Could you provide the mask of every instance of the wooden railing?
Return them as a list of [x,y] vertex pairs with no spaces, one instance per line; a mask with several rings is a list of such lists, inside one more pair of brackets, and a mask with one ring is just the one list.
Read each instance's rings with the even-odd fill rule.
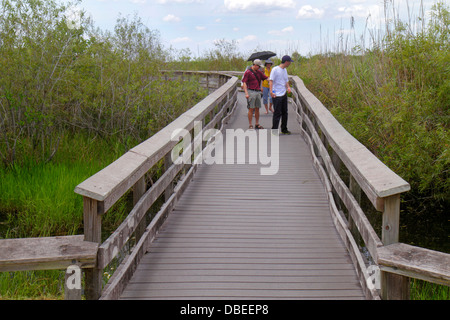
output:
[[0,272],[7,272],[38,270],[51,270],[66,269],[64,285],[65,300],[77,300],[81,299],[81,270],[94,268],[97,262],[97,254],[98,244],[84,240],[82,235],[76,236],[45,237],[39,238],[0,239]]
[[[197,134],[195,125],[200,124],[203,130],[214,129],[221,130],[237,104],[237,78],[218,73],[188,72],[174,72],[166,74],[166,78],[182,77],[186,74],[196,74],[204,78],[199,83],[215,91],[146,141],[132,149],[110,165],[76,187],[75,192],[84,197],[84,226],[85,240],[99,243],[97,263],[94,269],[86,269],[86,298],[91,299],[114,299],[118,297],[127,281],[131,276],[147,248],[190,180],[197,167],[197,162],[193,157],[196,153],[195,146],[208,147],[201,134]],[[112,234],[109,238],[102,242],[102,218],[130,189],[133,193],[134,207],[120,226]],[[136,238],[136,243],[132,251],[121,263],[103,290],[102,285],[103,271],[124,247],[134,234]],[[180,129],[189,132],[191,144],[183,150],[182,158],[192,160],[178,163],[172,163],[172,150],[178,153],[180,148],[174,149],[183,137],[172,137],[173,133]],[[147,212],[162,194],[164,198],[164,203],[148,225],[145,218]],[[165,169],[164,173],[149,186],[149,180],[147,176],[154,166],[161,166],[162,162]]]
[[[400,194],[410,189],[409,184],[393,172],[344,129],[341,125],[314,95],[306,88],[300,77],[291,77],[293,92],[292,105],[296,112],[297,119],[302,128],[302,135],[311,147],[314,164],[328,192],[331,212],[336,226],[351,255],[367,297],[373,299],[409,299],[409,277],[416,278],[450,286],[450,255],[443,253],[399,243]],[[361,208],[361,190],[365,194],[375,209],[382,213],[382,227],[380,239]],[[351,231],[357,229],[370,255],[374,264],[370,267],[362,255]],[[344,166],[349,175],[345,184],[343,177]],[[339,204],[342,203],[345,207],[348,218]],[[379,279],[376,271],[381,271]]]
[[[221,130],[237,105],[237,78],[218,72],[165,72],[166,80],[185,77],[190,82],[194,74],[201,85],[212,93],[151,138],[132,149],[110,165],[76,187],[75,192],[81,194],[84,200],[83,218],[84,222],[84,235],[0,240],[0,272],[12,271],[35,270],[66,269],[65,292],[65,299],[82,299],[81,279],[81,270],[85,270],[85,295],[87,299],[116,299],[147,248],[147,244],[151,241],[180,196],[196,169],[197,163],[192,155],[201,153],[193,147],[201,149],[211,147],[196,130],[195,125],[200,123],[202,132],[213,128]],[[132,192],[134,207],[123,222],[106,240],[102,242],[102,218],[118,201],[124,199],[129,192]],[[171,138],[176,129],[183,129],[191,135],[192,145],[183,150],[182,157],[192,158],[191,164],[186,162],[172,164],[172,153],[182,136]],[[119,253],[126,246],[130,237],[135,239],[134,247],[121,263],[103,289],[103,270]],[[162,193],[165,200],[147,227],[146,213]],[[152,167],[164,166],[164,173],[155,181],[151,181]],[[183,147],[177,147],[175,152],[180,152]]]

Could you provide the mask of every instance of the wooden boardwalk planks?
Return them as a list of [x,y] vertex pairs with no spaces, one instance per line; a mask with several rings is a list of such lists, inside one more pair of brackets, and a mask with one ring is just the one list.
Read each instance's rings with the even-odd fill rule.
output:
[[[301,137],[292,114],[289,123],[290,136],[280,136],[280,166],[277,174],[264,176],[260,174],[261,165],[247,164],[200,165],[195,176],[166,222],[162,230],[142,260],[130,282],[122,294],[121,299],[364,299],[363,293],[349,256],[333,225],[324,188],[312,166],[310,152]],[[247,129],[248,125],[244,98],[241,94],[239,108],[227,127]],[[266,128],[271,128],[272,115],[262,115],[260,123]]]

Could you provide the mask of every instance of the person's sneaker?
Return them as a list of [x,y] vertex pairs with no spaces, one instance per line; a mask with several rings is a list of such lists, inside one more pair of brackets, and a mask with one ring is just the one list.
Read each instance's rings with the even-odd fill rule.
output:
[[287,130],[285,131],[280,132],[284,135],[290,135],[291,133],[291,132]]

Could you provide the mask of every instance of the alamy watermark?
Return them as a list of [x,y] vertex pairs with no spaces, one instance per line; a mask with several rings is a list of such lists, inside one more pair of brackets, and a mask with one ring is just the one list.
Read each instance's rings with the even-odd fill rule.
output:
[[[194,121],[194,142],[189,131],[185,129],[177,129],[172,132],[171,141],[181,141],[172,151],[171,159],[174,164],[198,164],[202,163],[210,165],[215,164],[258,164],[264,166],[260,168],[260,175],[274,175],[278,173],[279,167],[279,131],[263,129],[257,130],[229,129],[225,130],[225,136],[220,130],[214,129],[203,130],[202,121]],[[208,144],[203,150],[203,142],[208,142]],[[191,156],[192,152],[194,154],[193,161]]]
[[66,270],[66,288],[70,290],[81,290],[81,268],[77,265],[70,265]]
[[368,275],[366,282],[369,290],[379,290],[381,289],[381,285],[380,268],[376,265],[371,265],[367,267],[367,271]]

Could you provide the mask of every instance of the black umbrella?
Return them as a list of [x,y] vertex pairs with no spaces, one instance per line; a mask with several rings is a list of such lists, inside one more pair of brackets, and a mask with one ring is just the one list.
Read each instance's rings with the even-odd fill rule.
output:
[[270,51],[260,51],[262,52],[257,52],[252,54],[247,61],[252,61],[256,59],[266,60],[270,58],[271,57],[276,56],[276,54]]

